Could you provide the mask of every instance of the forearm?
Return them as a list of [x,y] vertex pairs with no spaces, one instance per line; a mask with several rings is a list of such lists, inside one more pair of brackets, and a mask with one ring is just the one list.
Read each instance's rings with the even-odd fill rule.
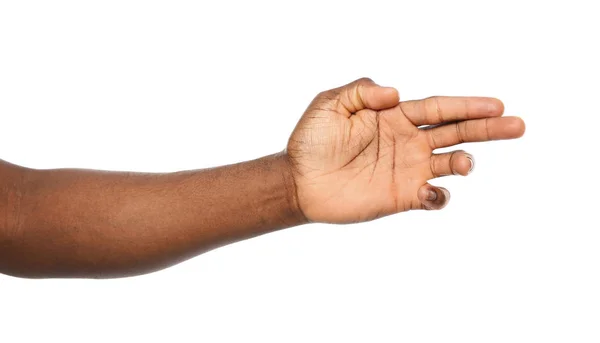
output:
[[7,202],[6,227],[8,235],[0,249],[0,272],[29,277],[115,277],[146,273],[169,266],[219,246],[279,229],[301,224],[306,221],[296,202],[294,182],[285,155],[279,154],[252,161],[218,168],[165,174],[150,174],[94,171],[86,170],[29,170],[21,176],[18,189],[9,193],[13,199]]

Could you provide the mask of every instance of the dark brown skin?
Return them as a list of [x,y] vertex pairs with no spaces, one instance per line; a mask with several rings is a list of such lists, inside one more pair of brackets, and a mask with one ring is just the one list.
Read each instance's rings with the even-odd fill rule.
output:
[[462,151],[433,155],[433,149],[469,142],[517,138],[524,133],[524,122],[518,117],[501,117],[504,105],[494,98],[438,97],[399,103],[398,92],[392,88],[379,86],[368,79],[362,79],[342,87],[319,94],[308,108],[295,129],[284,152],[243,163],[204,170],[157,174],[79,170],[33,170],[0,161],[0,230],[0,272],[13,276],[33,278],[68,277],[108,278],[138,275],[162,269],[223,245],[276,230],[310,222],[347,223],[369,220],[412,209],[442,209],[449,200],[449,191],[427,184],[428,179],[451,174],[467,175],[473,167],[473,157]]

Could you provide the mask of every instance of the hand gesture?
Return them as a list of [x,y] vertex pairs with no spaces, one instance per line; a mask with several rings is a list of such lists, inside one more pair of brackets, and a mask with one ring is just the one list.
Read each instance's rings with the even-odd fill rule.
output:
[[369,79],[360,79],[345,86],[320,93],[310,104],[289,139],[287,153],[292,166],[299,206],[308,220],[316,222],[345,223],[364,221],[412,209],[439,209],[445,206],[450,196],[446,189],[428,184],[428,180],[447,175],[467,175],[473,169],[474,161],[471,155],[463,151],[436,154],[433,150],[463,143],[517,138],[523,135],[525,128],[524,123],[519,117],[503,117],[503,104],[498,99],[475,97],[431,97],[423,100],[400,102],[398,92],[393,88],[379,86]]

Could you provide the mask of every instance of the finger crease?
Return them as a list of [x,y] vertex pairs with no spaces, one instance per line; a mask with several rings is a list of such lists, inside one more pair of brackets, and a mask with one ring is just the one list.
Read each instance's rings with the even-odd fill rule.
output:
[[355,86],[355,99],[357,99],[358,103],[359,104],[353,104],[354,107],[355,105],[355,110],[354,112],[358,111],[360,109],[366,108],[364,104],[364,102],[361,96],[361,89],[365,89],[364,88],[360,83],[356,88]]
[[430,148],[433,150],[437,148],[438,147],[437,143],[435,139],[434,130],[428,130],[426,131],[430,139],[429,140]]
[[457,175],[457,173],[454,169],[453,166],[453,162],[457,152],[456,151],[451,153],[449,163],[450,170],[453,175]]
[[488,125],[489,118],[487,118],[484,120],[484,124],[486,133],[486,140],[490,141],[490,135]]
[[436,173],[435,162],[435,156],[432,156],[430,159],[430,171],[433,177],[437,177],[439,175]]
[[459,143],[460,144],[465,142],[464,140],[460,126],[460,124],[463,122],[457,122],[455,125],[457,136]]
[[435,106],[438,119],[439,124],[444,122],[444,119],[441,107],[439,103],[439,101],[438,97],[434,97]]

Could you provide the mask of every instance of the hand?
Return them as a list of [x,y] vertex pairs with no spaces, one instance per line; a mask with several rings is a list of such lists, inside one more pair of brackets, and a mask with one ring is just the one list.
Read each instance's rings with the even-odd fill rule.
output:
[[454,174],[467,175],[474,168],[472,156],[462,151],[434,155],[433,150],[463,143],[517,138],[523,135],[525,128],[524,122],[519,117],[500,117],[503,113],[503,104],[498,99],[474,97],[432,97],[423,100],[400,102],[398,92],[393,88],[379,86],[369,79],[361,79],[345,86],[319,94],[309,106],[289,139],[287,151],[296,185],[298,205],[308,220],[313,222],[346,223],[370,220],[387,215],[413,209],[439,209],[445,206],[450,196],[446,189],[432,186],[426,182],[433,178]]

